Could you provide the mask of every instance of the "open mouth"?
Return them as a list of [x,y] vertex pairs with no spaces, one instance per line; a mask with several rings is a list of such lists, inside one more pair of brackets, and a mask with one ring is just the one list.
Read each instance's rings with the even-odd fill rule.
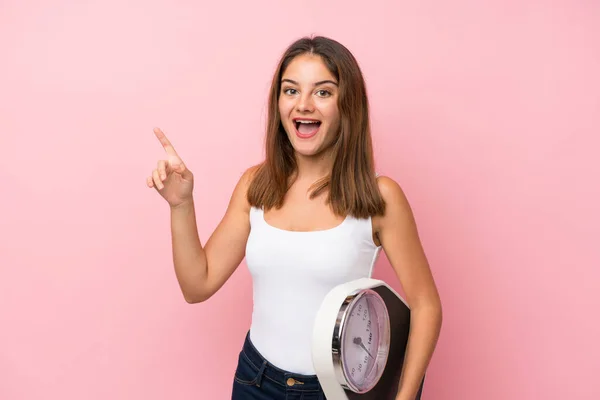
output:
[[295,126],[298,133],[302,136],[308,137],[314,135],[318,130],[321,124],[321,121],[309,119],[303,119],[297,118],[299,119],[294,119]]

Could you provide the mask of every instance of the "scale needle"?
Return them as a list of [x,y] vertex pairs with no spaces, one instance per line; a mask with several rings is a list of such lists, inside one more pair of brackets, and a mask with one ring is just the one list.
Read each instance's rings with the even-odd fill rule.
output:
[[353,340],[354,343],[357,344],[363,348],[372,359],[374,359],[374,358],[364,345],[361,337],[355,337]]

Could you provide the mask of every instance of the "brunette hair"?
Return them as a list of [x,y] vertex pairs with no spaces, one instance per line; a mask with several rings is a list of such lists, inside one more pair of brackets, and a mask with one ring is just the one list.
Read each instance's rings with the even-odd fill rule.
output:
[[315,183],[311,199],[328,189],[327,200],[335,214],[342,216],[351,215],[358,218],[384,214],[385,204],[378,188],[374,168],[374,160],[369,117],[369,107],[364,79],[358,63],[350,51],[337,41],[321,36],[315,37],[304,37],[291,44],[282,55],[273,77],[268,100],[268,117],[266,129],[265,159],[256,169],[249,187],[247,196],[250,205],[267,210],[273,207],[280,208],[283,204],[284,197],[293,181],[293,176],[297,169],[294,150],[282,125],[278,104],[281,88],[281,78],[287,67],[295,57],[305,54],[318,55],[332,74],[338,81],[339,88],[338,105],[340,116],[340,131],[332,148],[334,160],[330,175]]

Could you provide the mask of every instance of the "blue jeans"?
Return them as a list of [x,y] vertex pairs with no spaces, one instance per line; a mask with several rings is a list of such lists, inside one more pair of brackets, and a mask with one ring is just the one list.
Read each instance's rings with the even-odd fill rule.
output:
[[232,396],[232,400],[327,400],[316,375],[302,375],[283,370],[269,363],[258,351],[251,342],[248,333],[239,356],[238,363],[234,377]]

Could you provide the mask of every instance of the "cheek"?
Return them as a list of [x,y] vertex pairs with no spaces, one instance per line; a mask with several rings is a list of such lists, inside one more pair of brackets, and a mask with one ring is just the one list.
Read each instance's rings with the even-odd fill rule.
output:
[[338,118],[339,114],[338,107],[337,103],[335,99],[327,99],[319,104],[317,104],[318,110],[322,116],[329,120],[334,120]]
[[336,126],[339,124],[339,120],[340,118],[338,109],[336,104],[334,104],[322,110],[322,114],[324,115],[331,125]]
[[284,99],[280,99],[278,103],[279,111],[282,118],[283,119],[290,114],[292,107],[293,106],[291,102]]
[[289,117],[292,110],[291,106],[289,101],[285,101],[280,100],[278,103],[279,115],[281,122],[280,122],[285,132],[289,135],[292,128],[290,125],[289,121]]

